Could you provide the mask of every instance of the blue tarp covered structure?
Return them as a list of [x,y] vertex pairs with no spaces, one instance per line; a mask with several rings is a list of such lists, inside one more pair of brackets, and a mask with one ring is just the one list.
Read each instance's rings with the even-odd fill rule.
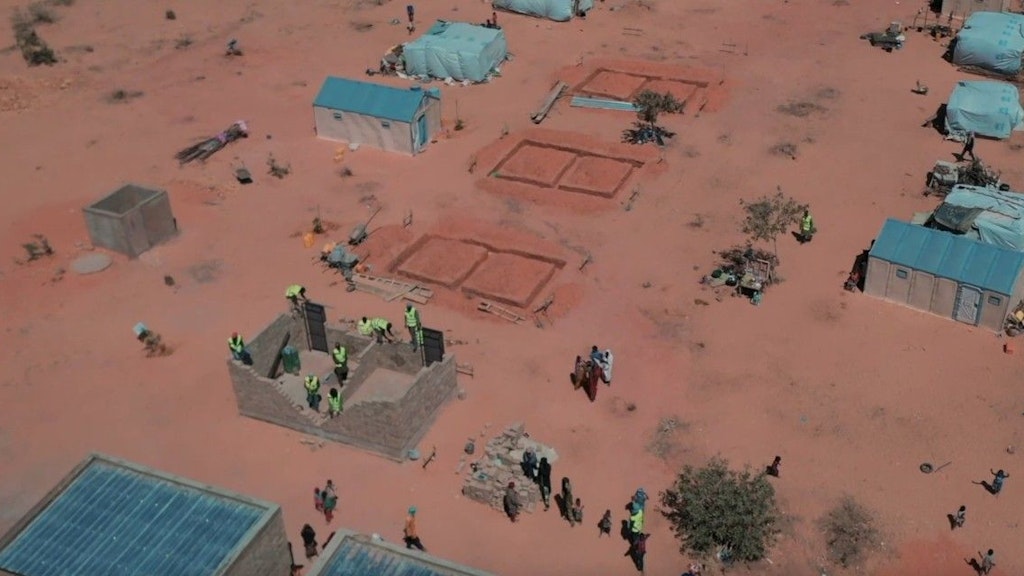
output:
[[464,23],[439,20],[421,37],[403,46],[403,54],[406,73],[416,76],[426,76],[443,79],[448,78],[478,82],[486,80],[489,75],[507,56],[507,44],[504,32],[498,29]]
[[947,206],[970,210],[970,221],[964,223],[965,236],[975,239],[987,244],[1024,252],[1024,195],[1014,192],[982,187],[963,185],[955,185],[935,214],[939,215]]
[[953,135],[962,135],[972,131],[978,135],[1001,139],[1008,138],[1013,130],[1024,121],[1024,109],[1021,108],[1019,90],[1010,83],[995,81],[959,81],[947,101],[945,124],[946,132]]
[[545,18],[557,21],[568,21],[575,15],[573,9],[576,4],[576,14],[589,12],[594,6],[593,0],[492,0],[492,6],[496,8],[527,15]]
[[975,12],[965,22],[955,41],[953,55],[953,63],[962,66],[975,66],[998,73],[1010,76],[1015,75],[1021,71],[1024,52],[1024,16],[1007,12]]

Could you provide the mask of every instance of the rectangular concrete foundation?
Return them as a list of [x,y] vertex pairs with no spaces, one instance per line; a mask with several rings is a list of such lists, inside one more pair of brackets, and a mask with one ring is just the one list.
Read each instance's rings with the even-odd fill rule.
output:
[[549,262],[512,253],[492,253],[462,285],[463,292],[487,299],[523,308],[529,305],[532,301],[553,276],[556,271],[555,265]]

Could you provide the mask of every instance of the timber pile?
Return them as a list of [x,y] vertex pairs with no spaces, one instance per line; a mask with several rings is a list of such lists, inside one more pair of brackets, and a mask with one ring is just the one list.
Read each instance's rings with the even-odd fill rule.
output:
[[426,304],[433,296],[433,291],[416,284],[409,283],[389,278],[371,276],[364,274],[353,274],[352,282],[356,290],[376,295],[390,302],[399,299],[407,300],[419,304]]
[[174,157],[183,165],[197,160],[203,162],[230,143],[234,141],[248,136],[247,124],[243,121],[237,121],[230,126],[224,131],[215,136],[181,150]]

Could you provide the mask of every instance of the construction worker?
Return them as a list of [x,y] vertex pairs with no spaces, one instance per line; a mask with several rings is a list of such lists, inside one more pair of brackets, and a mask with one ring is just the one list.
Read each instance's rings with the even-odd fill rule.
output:
[[305,387],[307,391],[307,402],[310,409],[318,412],[321,398],[319,393],[320,389],[320,381],[317,376],[310,374],[305,377]]
[[329,410],[329,416],[333,418],[340,414],[343,409],[342,402],[342,398],[337,388],[332,387],[329,392],[328,398]]
[[359,333],[364,336],[370,337],[373,333],[373,327],[370,321],[365,315],[357,324],[357,328]]
[[394,341],[395,337],[392,331],[392,323],[383,318],[378,317],[370,320],[370,324],[376,336],[378,344],[382,344],[385,339],[390,343]]
[[340,385],[347,380],[348,373],[347,358],[347,349],[339,343],[336,342],[332,351],[332,355],[334,362],[334,372]]
[[422,337],[421,332],[421,322],[419,313],[412,303],[407,303],[405,311],[405,323],[410,335],[413,351],[417,350]]
[[643,533],[644,523],[644,509],[639,506],[632,506],[631,514],[629,519],[629,523],[631,540],[633,543]]
[[800,231],[798,238],[801,244],[811,241],[814,233],[816,232],[813,219],[808,210],[805,209],[800,222]]
[[301,303],[307,300],[305,295],[306,291],[304,286],[297,284],[293,284],[286,289],[285,296],[291,303],[293,310],[301,310]]
[[251,357],[245,348],[245,344],[243,339],[237,332],[233,332],[228,341],[231,353],[234,360],[242,362],[247,365],[253,364],[252,363]]

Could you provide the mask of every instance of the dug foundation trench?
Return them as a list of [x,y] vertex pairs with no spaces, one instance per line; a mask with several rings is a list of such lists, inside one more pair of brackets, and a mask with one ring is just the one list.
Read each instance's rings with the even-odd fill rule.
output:
[[542,188],[595,195],[605,198],[614,198],[635,170],[643,167],[643,162],[628,158],[603,155],[557,144],[524,139],[505,155],[490,172],[491,177],[518,182]]
[[511,248],[502,247],[467,238],[454,239],[435,235],[425,235],[404,250],[390,267],[391,272],[415,280],[440,286],[502,304],[523,308],[529,307],[565,264],[563,260]]

